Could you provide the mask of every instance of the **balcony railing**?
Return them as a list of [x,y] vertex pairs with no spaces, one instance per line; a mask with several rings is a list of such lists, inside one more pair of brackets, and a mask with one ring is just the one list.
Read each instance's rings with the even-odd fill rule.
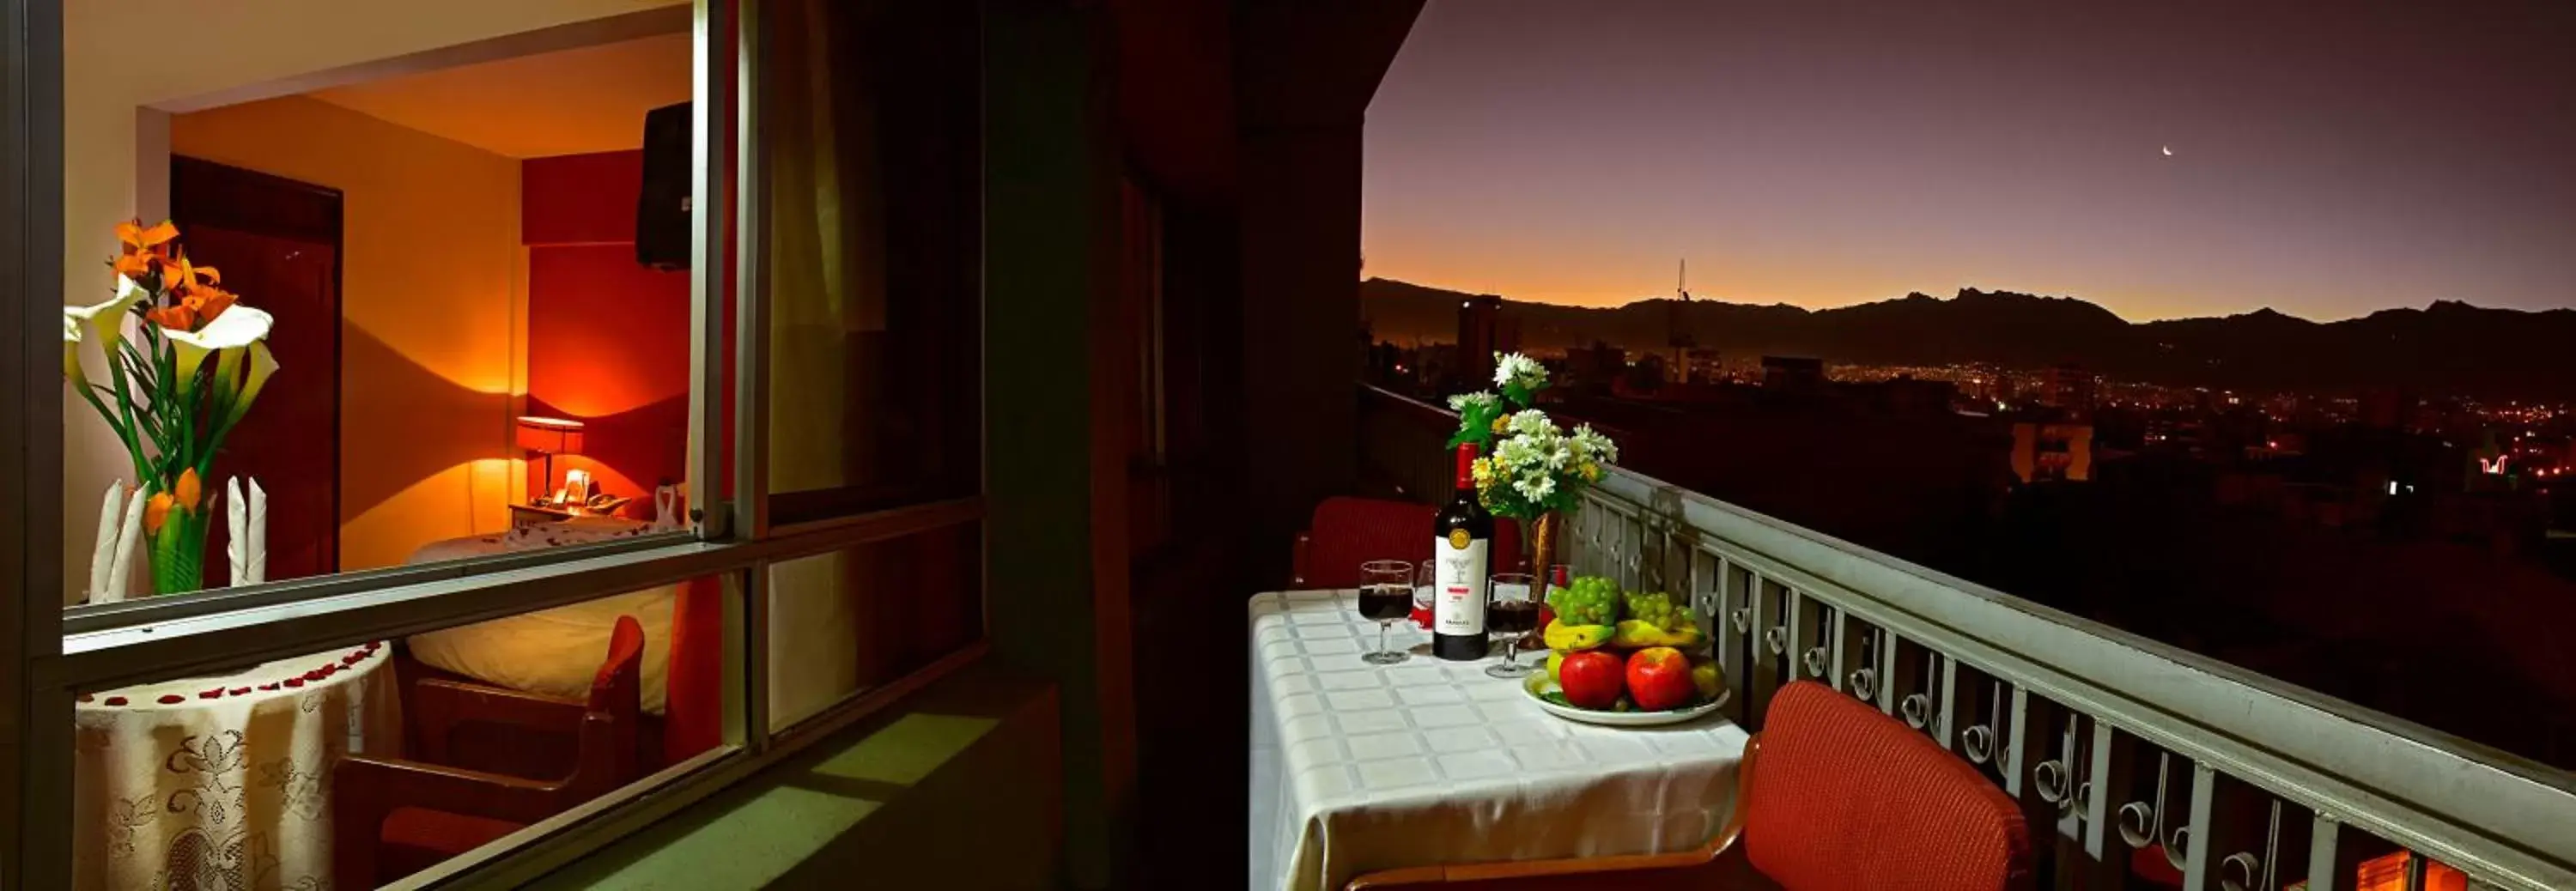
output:
[[[2410,850],[2403,887],[2426,888],[2427,858],[2465,874],[2473,888],[2576,889],[2576,787],[2566,773],[1913,564],[1621,469],[1592,489],[1571,519],[1567,559],[1580,573],[1616,576],[1623,585],[1686,592],[1706,618],[1734,694],[1731,715],[1755,729],[1771,693],[1788,680],[1825,682],[1906,721],[1974,765],[2025,806],[2047,881],[2059,888],[2117,888],[2160,856],[2188,889],[2353,889],[2363,860]],[[1450,413],[1388,392],[1362,388],[1360,469],[1378,487],[1420,498],[1444,491]]]

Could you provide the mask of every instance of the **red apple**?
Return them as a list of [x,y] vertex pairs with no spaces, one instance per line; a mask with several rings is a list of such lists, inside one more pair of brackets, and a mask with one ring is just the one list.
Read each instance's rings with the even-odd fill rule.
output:
[[1596,650],[1570,654],[1564,658],[1558,672],[1558,682],[1568,702],[1579,708],[1605,710],[1613,707],[1623,692],[1623,660],[1617,654]]
[[1637,651],[1626,661],[1625,672],[1629,693],[1635,705],[1642,711],[1662,711],[1682,707],[1697,697],[1698,689],[1692,678],[1690,661],[1683,653],[1673,647],[1652,647]]

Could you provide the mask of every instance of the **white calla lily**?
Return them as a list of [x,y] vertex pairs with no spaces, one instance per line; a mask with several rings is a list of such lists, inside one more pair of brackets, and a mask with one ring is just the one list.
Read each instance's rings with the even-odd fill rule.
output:
[[79,359],[78,349],[83,339],[82,324],[67,311],[63,319],[63,372],[65,379],[76,387],[86,387],[87,380]]
[[96,331],[110,362],[117,361],[111,343],[120,337],[123,323],[129,309],[147,295],[130,277],[119,275],[116,294],[108,301],[88,306],[64,306],[63,311],[65,348],[64,375],[77,386],[85,386],[87,381],[78,356],[78,347],[86,338],[83,332],[85,327]]
[[192,388],[194,378],[208,355],[220,350],[246,347],[266,339],[275,321],[267,312],[235,303],[197,331],[191,332],[164,328],[162,334],[173,342],[179,391],[183,394]]
[[126,311],[147,295],[131,278],[119,275],[116,295],[106,302],[84,307],[68,306],[63,307],[67,342],[79,342],[73,331],[75,325],[87,325],[97,332],[102,341],[113,340],[119,336]]
[[228,417],[225,422],[227,426],[238,422],[257,398],[267,381],[280,367],[269,348],[262,342],[254,341],[247,349],[250,364],[247,378],[240,393],[232,402]]

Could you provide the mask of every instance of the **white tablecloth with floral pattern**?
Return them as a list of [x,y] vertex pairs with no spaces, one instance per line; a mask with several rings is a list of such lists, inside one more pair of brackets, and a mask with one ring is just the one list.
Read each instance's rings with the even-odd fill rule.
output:
[[1362,663],[1360,654],[1376,644],[1377,624],[1358,617],[1353,590],[1261,594],[1249,603],[1253,649],[1250,887],[1257,889],[1338,889],[1362,872],[1428,864],[1666,852],[1695,848],[1721,827],[1732,808],[1736,769],[1748,736],[1718,715],[1675,726],[1621,729],[1573,723],[1545,714],[1514,682],[1484,675],[1501,651],[1475,662],[1447,662],[1427,656],[1427,634],[1398,621],[1389,646],[1415,650],[1409,661],[1383,668]]
[[401,721],[390,647],[374,645],[272,662],[227,676],[186,679],[89,694],[78,705],[74,820],[76,889],[190,889],[323,891],[331,886],[330,770],[345,753],[399,754]]

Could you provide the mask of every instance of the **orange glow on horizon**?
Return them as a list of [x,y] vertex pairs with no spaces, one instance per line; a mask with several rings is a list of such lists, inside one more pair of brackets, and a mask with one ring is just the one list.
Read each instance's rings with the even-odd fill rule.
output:
[[[2113,293],[1990,281],[1962,281],[1945,285],[1937,274],[1917,278],[1846,271],[1811,278],[1786,272],[1764,275],[1746,271],[1733,278],[1713,278],[1703,284],[1696,271],[1689,288],[1695,300],[1753,305],[1783,304],[1816,311],[1898,299],[1917,292],[1946,300],[1964,288],[2082,299],[2102,307],[2133,323],[2250,313],[2262,306],[2220,306],[2148,291]],[[1647,274],[1594,276],[1583,270],[1521,270],[1501,262],[1453,267],[1373,262],[1363,272],[1363,278],[1384,278],[1432,288],[1478,294],[1496,294],[1513,301],[1593,308],[1615,308],[1635,302],[1675,296],[1669,260],[1660,283]],[[2341,316],[2305,314],[2281,307],[2282,311],[2320,322],[2339,320]]]

